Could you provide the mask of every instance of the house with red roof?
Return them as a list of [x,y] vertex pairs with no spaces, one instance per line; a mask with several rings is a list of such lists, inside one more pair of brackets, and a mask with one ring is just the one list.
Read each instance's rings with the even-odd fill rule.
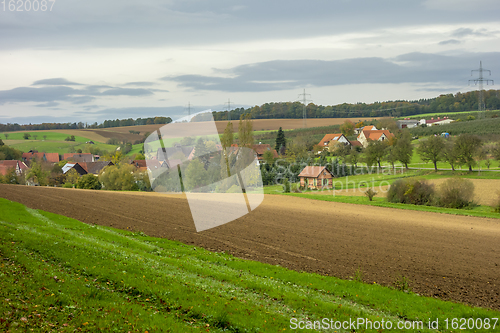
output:
[[65,160],[75,162],[94,162],[94,155],[90,153],[65,153],[63,156],[63,160]]
[[332,188],[333,184],[333,180],[334,176],[325,166],[305,166],[298,176],[300,180],[301,187],[313,189],[319,189]]
[[364,130],[358,135],[357,139],[362,145],[365,149],[368,145],[369,141],[383,141],[388,140],[392,137],[394,137],[394,135],[388,130]]
[[324,149],[328,148],[328,146],[332,141],[334,142],[338,142],[343,143],[347,145],[351,143],[350,142],[342,133],[337,133],[339,134],[326,134],[323,138],[319,143],[318,146]]
[[24,162],[17,160],[0,160],[0,175],[6,176],[12,170],[14,170],[18,176],[22,174],[28,167]]
[[60,161],[59,154],[57,153],[49,153],[33,151],[30,151],[30,152],[22,154],[22,161],[26,163],[27,164],[31,163],[33,159],[37,161],[52,163],[57,163]]

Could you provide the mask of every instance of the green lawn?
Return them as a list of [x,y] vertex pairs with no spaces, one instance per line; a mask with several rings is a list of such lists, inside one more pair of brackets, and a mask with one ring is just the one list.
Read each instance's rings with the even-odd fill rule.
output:
[[[56,153],[62,154],[65,153],[69,153],[73,146],[74,150],[80,149],[84,150],[87,145],[84,143],[89,140],[81,141],[83,140],[72,142],[74,141],[65,141],[23,140],[22,142],[9,140],[4,140],[4,143],[9,146],[24,152],[28,152],[30,150],[38,150],[39,152]],[[115,151],[118,146],[95,142],[95,144],[91,146],[111,152]]]
[[[62,133],[50,132],[28,132],[31,136],[28,141],[32,140],[36,141],[40,141],[46,140],[51,141],[63,141],[70,135]],[[23,136],[25,132],[10,132],[7,140],[24,140]],[[91,140],[84,137],[79,136],[75,136],[75,142],[86,142]],[[0,137],[3,141],[5,138],[5,134],[0,134]],[[36,140],[35,140],[34,135],[38,135],[37,136]],[[43,137],[46,136],[46,138]]]
[[[395,326],[400,322],[422,321],[426,327],[429,319],[444,323],[445,318],[488,319],[492,326],[500,312],[425,297],[381,286],[372,281],[368,283],[342,280],[332,277],[292,271],[281,267],[236,258],[224,253],[216,253],[164,239],[149,237],[143,234],[86,224],[56,214],[28,209],[23,205],[0,198],[0,252],[2,260],[0,267],[0,331],[46,331],[69,332],[79,331],[156,332],[264,332],[290,331],[291,318],[301,321],[317,321],[328,318],[338,322],[365,318],[374,322],[389,321]],[[357,332],[377,332],[360,327]],[[414,332],[438,332],[425,328]],[[452,332],[441,325],[439,332]]]

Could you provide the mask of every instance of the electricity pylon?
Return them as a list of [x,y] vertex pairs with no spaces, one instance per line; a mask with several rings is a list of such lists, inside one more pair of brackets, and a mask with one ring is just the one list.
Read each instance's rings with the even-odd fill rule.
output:
[[307,99],[307,96],[311,96],[310,94],[306,94],[305,89],[304,89],[303,93],[298,95],[298,97],[300,100],[302,95],[303,109],[303,128],[306,128],[307,126],[306,120],[307,116],[306,107],[306,103],[309,101],[313,101]]
[[491,71],[486,69],[482,69],[482,61],[480,61],[480,65],[479,69],[475,70],[471,70],[471,76],[472,76],[474,72],[478,72],[479,76],[477,79],[470,79],[469,81],[469,85],[472,80],[476,86],[479,82],[478,106],[478,112],[479,110],[478,118],[482,118],[483,116],[483,112],[485,108],[484,100],[483,87],[483,82],[486,82],[487,86],[491,80],[492,85],[493,84],[494,84],[493,80],[488,79],[484,79],[483,74],[483,72],[488,72],[491,77]]

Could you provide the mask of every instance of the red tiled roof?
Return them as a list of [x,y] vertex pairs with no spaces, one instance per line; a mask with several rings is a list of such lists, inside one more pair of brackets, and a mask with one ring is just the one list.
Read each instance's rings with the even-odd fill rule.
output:
[[46,161],[50,163],[58,163],[59,161],[59,154],[57,153],[50,153],[38,152],[36,153],[24,153],[22,154],[22,158],[27,160],[29,161],[34,158],[40,161]]
[[13,167],[6,165],[0,165],[0,175],[4,175],[3,176],[7,175],[10,171],[11,169],[12,171]]
[[63,156],[63,160],[67,160],[71,159],[78,160],[82,161],[91,162],[93,158],[93,154],[89,153],[65,153]]
[[270,151],[273,153],[273,157],[276,158],[280,157],[274,148],[273,150],[269,144],[256,144],[258,145],[253,145],[253,147],[252,147],[256,152],[258,156],[261,155],[263,155],[266,151]]
[[373,140],[375,141],[379,139],[382,135],[382,134],[386,134],[384,135],[388,138],[395,136],[388,130],[374,130],[370,131],[363,131],[364,134],[366,139]]
[[360,142],[356,140],[352,140],[354,141],[350,141],[350,144],[353,146],[362,146],[361,142]]
[[[322,147],[327,146],[329,142],[333,140],[338,141],[343,134],[341,133],[337,133],[339,134],[326,134],[323,138],[318,145]],[[325,144],[326,142],[326,146]]]
[[301,172],[298,176],[300,177],[304,177],[317,178],[326,167],[324,166],[306,166]]
[[146,160],[134,160],[130,163],[133,165],[138,168],[147,168],[147,165]]

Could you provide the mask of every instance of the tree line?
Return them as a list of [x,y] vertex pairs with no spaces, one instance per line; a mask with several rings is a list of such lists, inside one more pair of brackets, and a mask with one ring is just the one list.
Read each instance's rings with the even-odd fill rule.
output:
[[[471,92],[452,94],[446,94],[430,99],[421,99],[412,101],[398,100],[394,101],[376,102],[368,104],[364,103],[357,103],[353,104],[345,103],[337,105],[328,106],[318,105],[311,103],[306,106],[307,118],[336,118],[359,117],[385,117],[387,116],[396,117],[416,115],[425,113],[444,112],[454,112],[474,110],[478,109],[478,91],[471,91]],[[230,119],[238,119],[241,114],[250,113],[253,119],[291,119],[302,118],[303,114],[303,104],[300,102],[274,102],[248,108],[239,108],[229,111]],[[484,92],[484,96],[486,108],[494,110],[500,109],[500,99],[498,96],[500,90],[489,90]],[[228,120],[228,111],[213,111],[214,120]]]
[[44,130],[67,129],[83,129],[88,128],[92,129],[105,128],[131,126],[157,124],[167,124],[173,121],[170,117],[158,116],[159,117],[139,118],[135,119],[131,118],[126,119],[106,120],[99,124],[96,122],[89,124],[81,122],[75,123],[53,123],[31,124],[26,124],[22,125],[15,123],[0,124],[0,132]]

